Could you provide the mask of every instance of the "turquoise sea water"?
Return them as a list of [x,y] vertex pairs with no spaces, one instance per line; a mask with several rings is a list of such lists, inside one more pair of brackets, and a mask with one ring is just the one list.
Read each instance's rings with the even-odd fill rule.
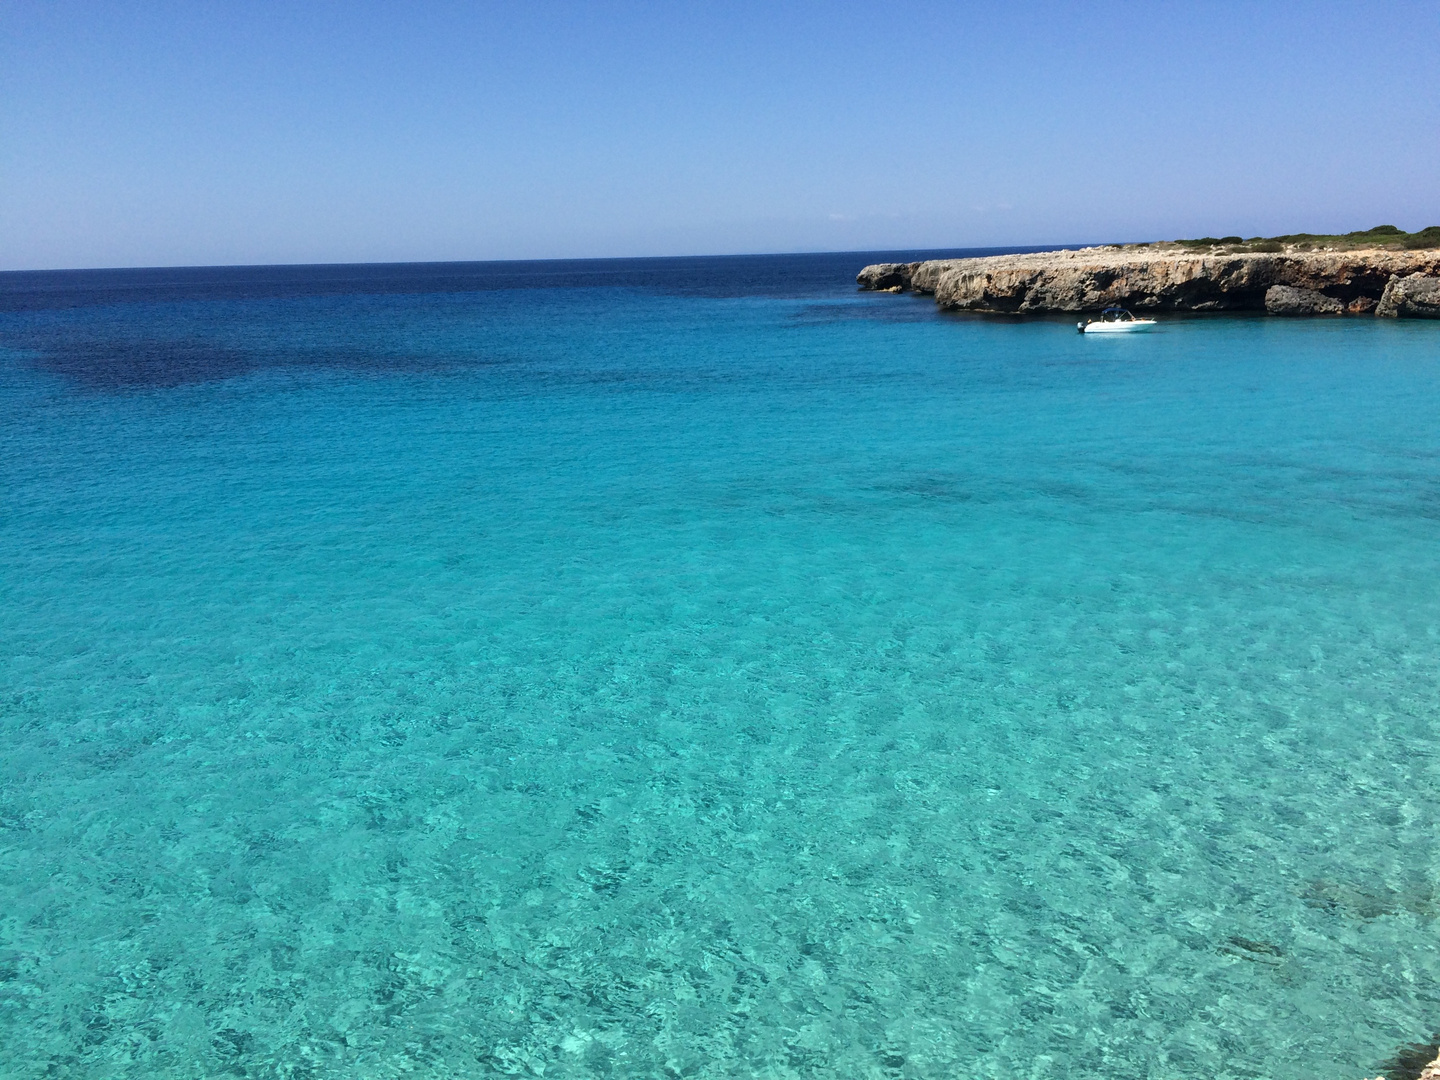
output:
[[1357,1078],[1440,1026],[1440,327],[1375,320],[1173,319],[1148,338],[1089,340],[1069,323],[941,317],[927,300],[853,293],[860,256],[537,267],[9,276],[0,290],[0,1069],[4,1077],[956,1077]]

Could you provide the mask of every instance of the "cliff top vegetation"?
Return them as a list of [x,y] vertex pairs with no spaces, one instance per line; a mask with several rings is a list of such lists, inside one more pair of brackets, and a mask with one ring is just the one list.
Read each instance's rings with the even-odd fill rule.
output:
[[1199,251],[1221,249],[1227,252],[1279,252],[1289,250],[1343,250],[1378,247],[1405,250],[1440,248],[1440,225],[1433,225],[1410,234],[1392,225],[1382,225],[1365,230],[1339,234],[1287,234],[1278,236],[1245,238],[1234,236],[1175,240],[1174,244],[1184,248]]

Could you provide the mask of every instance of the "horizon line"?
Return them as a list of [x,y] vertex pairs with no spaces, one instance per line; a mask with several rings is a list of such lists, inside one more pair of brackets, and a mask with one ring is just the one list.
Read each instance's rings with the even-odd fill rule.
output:
[[58,273],[98,273],[128,271],[199,270],[242,270],[246,269],[453,266],[548,263],[674,261],[693,259],[777,258],[812,255],[828,255],[947,252],[989,252],[995,254],[1068,250],[1131,243],[1135,241],[1107,241],[1103,242],[1014,245],[859,248],[701,254],[482,259],[388,260],[364,261],[193,263],[59,267],[35,267],[0,269],[0,278],[9,275]]

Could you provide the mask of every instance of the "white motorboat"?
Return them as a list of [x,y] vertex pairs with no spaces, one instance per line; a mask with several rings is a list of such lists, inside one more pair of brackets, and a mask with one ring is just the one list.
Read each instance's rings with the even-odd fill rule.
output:
[[1148,331],[1155,327],[1156,319],[1138,319],[1124,307],[1112,306],[1104,309],[1099,318],[1076,324],[1080,333],[1123,333]]

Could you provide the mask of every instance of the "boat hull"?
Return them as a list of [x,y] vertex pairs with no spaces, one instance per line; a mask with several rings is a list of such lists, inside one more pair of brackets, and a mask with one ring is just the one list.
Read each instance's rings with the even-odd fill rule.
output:
[[1123,322],[1091,322],[1080,327],[1081,332],[1089,334],[1096,333],[1105,333],[1109,334],[1146,332],[1152,330],[1156,325],[1156,320],[1136,320]]

